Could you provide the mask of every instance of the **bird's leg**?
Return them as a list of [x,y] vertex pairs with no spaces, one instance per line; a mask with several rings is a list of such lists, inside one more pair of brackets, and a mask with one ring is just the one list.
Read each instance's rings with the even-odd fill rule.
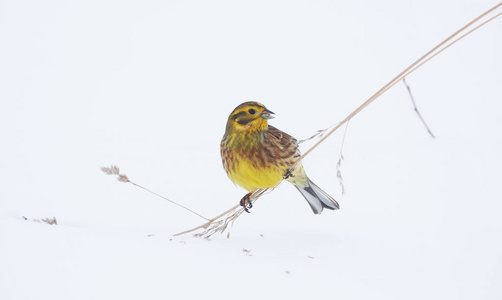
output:
[[252,202],[250,199],[252,192],[250,192],[244,196],[240,201],[240,205],[242,206],[247,213],[250,213],[249,209],[251,209],[253,207]]
[[288,179],[290,177],[294,177],[294,175],[292,173],[293,170],[289,168],[288,168],[284,175],[283,174],[283,179]]

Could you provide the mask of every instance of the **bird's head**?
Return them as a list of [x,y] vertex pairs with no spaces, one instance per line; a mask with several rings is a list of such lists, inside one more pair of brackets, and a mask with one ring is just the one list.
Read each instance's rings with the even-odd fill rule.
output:
[[266,130],[268,126],[267,120],[274,118],[274,113],[266,108],[263,104],[256,102],[245,102],[236,107],[232,112],[229,117],[227,123],[227,132],[248,131],[259,131]]

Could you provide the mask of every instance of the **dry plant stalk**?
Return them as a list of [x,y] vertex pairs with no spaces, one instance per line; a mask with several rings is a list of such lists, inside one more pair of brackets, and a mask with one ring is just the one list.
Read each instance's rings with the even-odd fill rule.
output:
[[194,211],[178,203],[167,198],[148,189],[134,182],[129,180],[129,179],[126,174],[121,174],[118,166],[113,165],[110,167],[101,167],[102,172],[103,172],[108,175],[116,175],[118,180],[118,181],[126,183],[132,183],[131,184],[151,193],[184,209],[208,221],[211,220]]
[[[244,212],[244,208],[239,204],[224,212],[205,223],[192,229],[188,230],[175,234],[177,236],[196,231],[197,230],[204,229],[204,231],[193,235],[199,237],[210,238],[214,234],[219,232],[222,233],[227,229],[228,225],[232,225],[239,216]],[[250,196],[249,200],[252,204],[260,197],[265,194],[272,191],[273,189],[260,189],[253,192]],[[228,239],[230,235],[228,233],[227,237]]]
[[333,125],[329,127],[324,129],[318,130],[315,134],[308,138],[298,141],[298,145],[299,145],[304,142],[315,139],[316,138],[322,138],[325,134],[331,127],[336,126],[334,125]]
[[101,170],[108,175],[116,175],[118,181],[126,183],[131,183],[131,182],[127,176],[128,175],[122,174],[121,175],[120,170],[118,166],[113,165],[110,167],[102,167]]
[[404,83],[406,87],[413,105],[414,109],[414,110],[425,127],[428,132],[432,138],[435,138],[435,136],[432,132],[427,124],[419,111],[415,101],[410,87],[406,81],[406,78],[403,78],[403,83]]
[[339,159],[336,165],[336,171],[337,169],[336,175],[339,181],[339,182],[341,189],[341,194],[344,195],[345,195],[345,188],[344,186],[343,179],[341,171],[341,165],[344,158],[341,152],[340,154]]
[[[344,119],[328,131],[329,127],[319,131],[311,137],[301,141],[299,143],[319,137],[320,140],[299,157],[295,164],[299,162],[304,158],[332,134],[342,126],[349,121],[362,110],[384,93],[417,69],[430,60],[465,37],[494,19],[502,15],[502,13],[499,13],[466,32],[465,31],[486,16],[501,6],[502,2],[496,5],[468,23],[432,49],[404,70],[364,102]],[[124,182],[128,182],[133,184],[190,211],[207,220],[207,222],[192,229],[175,234],[177,236],[203,229],[202,232],[195,234],[195,236],[208,238],[218,232],[222,233],[227,229],[229,224],[233,224],[245,209],[239,205],[235,206],[212,219],[208,219],[189,209],[181,205],[132,182],[124,175],[119,173],[118,167],[113,166],[110,168],[102,168],[102,171],[110,175],[119,175],[118,180]],[[273,190],[276,187],[265,190],[258,190],[252,193],[250,198],[251,204],[264,194]],[[340,158],[337,167],[339,169],[343,157],[340,152]],[[336,174],[341,181],[341,173]],[[343,187],[343,181],[341,183]]]
[[458,36],[486,16],[501,6],[502,6],[502,1],[496,5],[465,25],[440,43],[409,66],[369,98],[332,129],[325,134],[318,142],[309,149],[298,159],[296,163],[300,161],[311,152],[339,128],[350,120],[362,110],[384,93],[417,69],[430,60],[465,37],[486,24],[501,15],[502,13],[499,13],[488,19],[452,41],[451,40]]
[[50,225],[57,225],[57,221],[55,217],[51,217],[53,218],[46,218],[42,219],[42,221]]
[[[501,6],[502,6],[502,1],[458,30],[421,57],[395,77],[358,107],[344,119],[328,131],[329,127],[319,131],[311,137],[299,142],[302,142],[316,138],[320,138],[320,140],[299,157],[294,166],[304,158],[332,134],[385,92],[427,62],[474,31],[478,29],[494,19],[500,16],[502,13],[497,14],[455,39],[458,35],[465,31],[486,16]],[[206,229],[201,233],[195,235],[208,237],[217,232],[224,232],[230,222],[234,222],[237,217],[242,213],[243,209],[238,205],[229,210],[206,223],[193,229],[176,234],[179,235],[192,232],[202,228]],[[252,201],[256,201],[263,193],[255,196]],[[340,167],[343,156],[341,156],[337,167]],[[227,215],[225,219],[219,219]],[[339,180],[341,177],[341,173],[339,173]],[[343,181],[340,182],[343,186]]]
[[341,165],[344,158],[342,151],[343,153],[343,148],[345,141],[345,139],[349,123],[348,121],[346,124],[346,126],[344,132],[340,149],[339,158],[339,159],[336,166],[337,173],[336,174],[339,181],[341,187],[341,191],[342,195],[345,195],[345,188],[341,171]]
[[[54,217],[50,218],[45,218],[40,220],[38,219],[34,219],[30,221],[37,222],[42,222],[51,225],[58,225],[57,221],[58,220]],[[30,219],[24,216],[22,218],[25,220],[30,220]]]

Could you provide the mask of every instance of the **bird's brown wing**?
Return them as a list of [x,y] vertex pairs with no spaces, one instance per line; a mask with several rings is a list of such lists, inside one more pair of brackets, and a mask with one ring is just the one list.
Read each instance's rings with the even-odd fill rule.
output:
[[301,155],[298,147],[298,143],[296,139],[290,135],[274,127],[269,125],[268,127],[266,139],[267,143],[266,147],[269,147],[272,153],[272,155],[276,160],[282,164],[289,165],[293,163]]

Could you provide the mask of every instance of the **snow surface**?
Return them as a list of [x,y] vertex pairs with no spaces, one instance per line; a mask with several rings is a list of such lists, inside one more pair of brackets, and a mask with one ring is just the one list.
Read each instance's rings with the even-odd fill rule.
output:
[[[250,214],[242,215],[231,230],[231,236],[216,235],[210,240],[172,234],[199,225],[203,220],[132,185],[120,183],[100,172],[99,167],[115,164],[134,181],[211,218],[236,204],[246,191],[232,185],[224,173],[219,156],[219,144],[229,112],[241,102],[257,99],[277,114],[271,124],[301,139],[339,121],[423,53],[497,2],[484,0],[362,1],[294,0],[220,1],[68,1],[64,0],[26,1],[0,1],[0,139],[0,299],[444,299],[502,299],[502,199],[500,190],[502,162],[502,20],[496,20],[421,68],[407,79],[420,109],[437,138],[430,138],[415,114],[404,85],[399,84],[350,121],[343,151],[345,159],[341,168],[347,194],[343,196],[335,173],[343,131],[336,133],[303,161],[310,178],[339,201],[341,210],[315,216],[299,193],[287,182],[258,201]],[[56,216],[58,226],[32,221]]]

